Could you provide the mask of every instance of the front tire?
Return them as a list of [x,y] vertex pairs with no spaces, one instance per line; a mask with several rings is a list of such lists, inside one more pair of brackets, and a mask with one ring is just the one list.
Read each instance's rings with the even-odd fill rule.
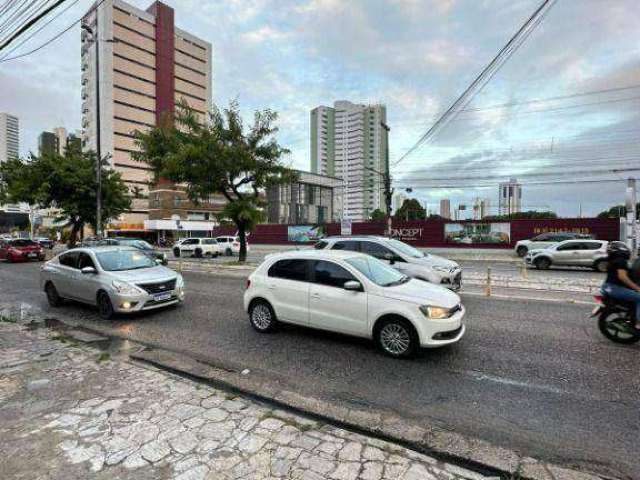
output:
[[45,291],[49,305],[54,308],[59,307],[62,303],[62,299],[59,295],[53,283],[49,282],[45,287]]
[[419,342],[418,336],[413,326],[405,319],[398,317],[394,317],[381,321],[375,330],[375,339],[378,346],[386,355],[395,358],[409,358],[415,355],[418,348]]
[[174,257],[179,258],[180,256],[180,252],[179,248],[176,247],[175,249],[174,247],[173,251]]
[[551,265],[551,261],[547,258],[540,258],[535,261],[535,265],[537,269],[542,270],[547,270],[549,269]]
[[194,253],[196,258],[202,258],[203,254],[202,250],[199,248],[197,249],[196,249]]
[[628,316],[621,312],[615,312],[605,311],[600,316],[598,322],[598,326],[601,333],[608,339],[616,343],[625,344],[632,344],[640,341],[640,332],[635,330]]
[[525,257],[528,252],[528,248],[524,246],[521,246],[517,248],[516,252],[519,258],[520,257]]
[[225,255],[228,256],[232,256],[233,254],[233,252],[231,248],[227,248],[225,251]]
[[608,268],[608,262],[605,260],[598,260],[594,265],[594,270],[595,270],[602,273],[606,273]]
[[249,309],[249,319],[251,324],[254,329],[261,333],[270,333],[274,331],[277,324],[277,320],[274,312],[271,306],[267,301],[258,299],[252,302]]
[[108,294],[104,292],[99,292],[97,300],[98,312],[101,318],[105,320],[108,320],[112,318],[114,314],[114,309]]

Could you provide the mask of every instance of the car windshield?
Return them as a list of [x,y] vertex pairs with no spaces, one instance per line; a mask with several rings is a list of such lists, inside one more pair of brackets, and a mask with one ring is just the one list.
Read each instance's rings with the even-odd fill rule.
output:
[[156,266],[156,261],[145,254],[138,251],[130,250],[114,250],[112,251],[100,252],[96,254],[98,260],[103,270],[108,271],[119,271],[149,268]]
[[392,239],[387,241],[389,245],[397,250],[402,253],[413,258],[422,258],[428,255],[425,253],[401,241],[394,239]]
[[356,257],[348,259],[346,261],[369,279],[376,284],[384,287],[402,284],[408,281],[408,277],[402,274],[393,268],[375,258],[366,256],[368,257]]
[[37,245],[34,241],[26,239],[21,239],[17,240],[10,241],[10,245],[14,247],[22,247],[35,246]]

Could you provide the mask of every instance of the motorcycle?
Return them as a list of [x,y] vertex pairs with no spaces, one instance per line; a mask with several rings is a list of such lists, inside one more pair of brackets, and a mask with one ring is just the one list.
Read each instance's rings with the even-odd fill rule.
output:
[[598,317],[598,328],[605,337],[614,342],[624,344],[632,344],[640,341],[640,331],[634,327],[635,305],[632,303],[622,302],[606,296],[600,295],[596,295],[594,298],[597,304],[592,313],[591,317]]

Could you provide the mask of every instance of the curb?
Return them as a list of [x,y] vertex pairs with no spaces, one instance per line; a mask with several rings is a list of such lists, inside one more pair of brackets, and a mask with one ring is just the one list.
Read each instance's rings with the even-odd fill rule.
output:
[[469,478],[483,478],[488,477],[525,480],[555,480],[561,478],[577,480],[600,480],[612,478],[571,469],[521,456],[515,451],[493,445],[488,442],[429,425],[420,425],[393,413],[351,408],[333,402],[307,396],[286,389],[286,379],[258,377],[254,374],[260,372],[241,370],[239,366],[215,366],[185,355],[162,349],[152,349],[130,354],[130,358],[168,371],[258,400],[358,433],[398,444],[404,447],[433,457],[447,463],[453,463],[475,475]]

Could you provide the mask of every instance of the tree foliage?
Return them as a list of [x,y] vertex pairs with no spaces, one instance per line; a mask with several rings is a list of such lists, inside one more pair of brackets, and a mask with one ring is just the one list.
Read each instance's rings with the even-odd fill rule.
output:
[[[622,218],[626,217],[626,209],[625,205],[617,205],[612,207],[607,210],[601,212],[596,216],[599,218]],[[636,206],[636,212],[640,212],[640,202]]]
[[424,220],[426,217],[426,211],[417,199],[405,199],[401,207],[396,210],[394,217],[397,220],[403,220],[407,221],[418,220]]
[[[55,208],[61,211],[56,221],[65,222],[71,229],[69,245],[74,246],[78,235],[85,225],[90,225],[96,230],[96,194],[97,190],[96,167],[97,157],[94,152],[83,152],[78,146],[66,149],[64,155],[46,154],[39,156],[31,155],[27,161],[16,159],[10,160],[0,165],[0,200],[15,202],[25,202],[36,208]],[[109,169],[103,169],[102,178],[102,227],[129,209],[131,201],[128,189],[117,172]]]
[[532,211],[515,212],[510,214],[500,215],[487,216],[482,219],[484,220],[493,221],[497,221],[519,219],[552,219],[559,218],[555,212],[547,211]]
[[379,209],[375,209],[370,215],[370,219],[377,222],[384,221],[386,218],[386,213]]
[[255,112],[252,124],[246,131],[236,102],[231,102],[228,108],[221,111],[215,106],[209,116],[209,121],[203,123],[185,103],[179,104],[174,122],[167,122],[147,132],[137,132],[136,137],[140,151],[134,155],[135,159],[151,166],[156,179],[165,178],[185,186],[189,198],[196,204],[206,200],[214,193],[223,194],[227,201],[221,216],[232,220],[237,227],[240,240],[240,261],[246,260],[246,235],[263,217],[263,192],[272,185],[292,182],[297,178],[293,171],[281,164],[282,154],[289,152],[277,143],[275,136],[278,130],[274,125],[278,113],[267,109]]

